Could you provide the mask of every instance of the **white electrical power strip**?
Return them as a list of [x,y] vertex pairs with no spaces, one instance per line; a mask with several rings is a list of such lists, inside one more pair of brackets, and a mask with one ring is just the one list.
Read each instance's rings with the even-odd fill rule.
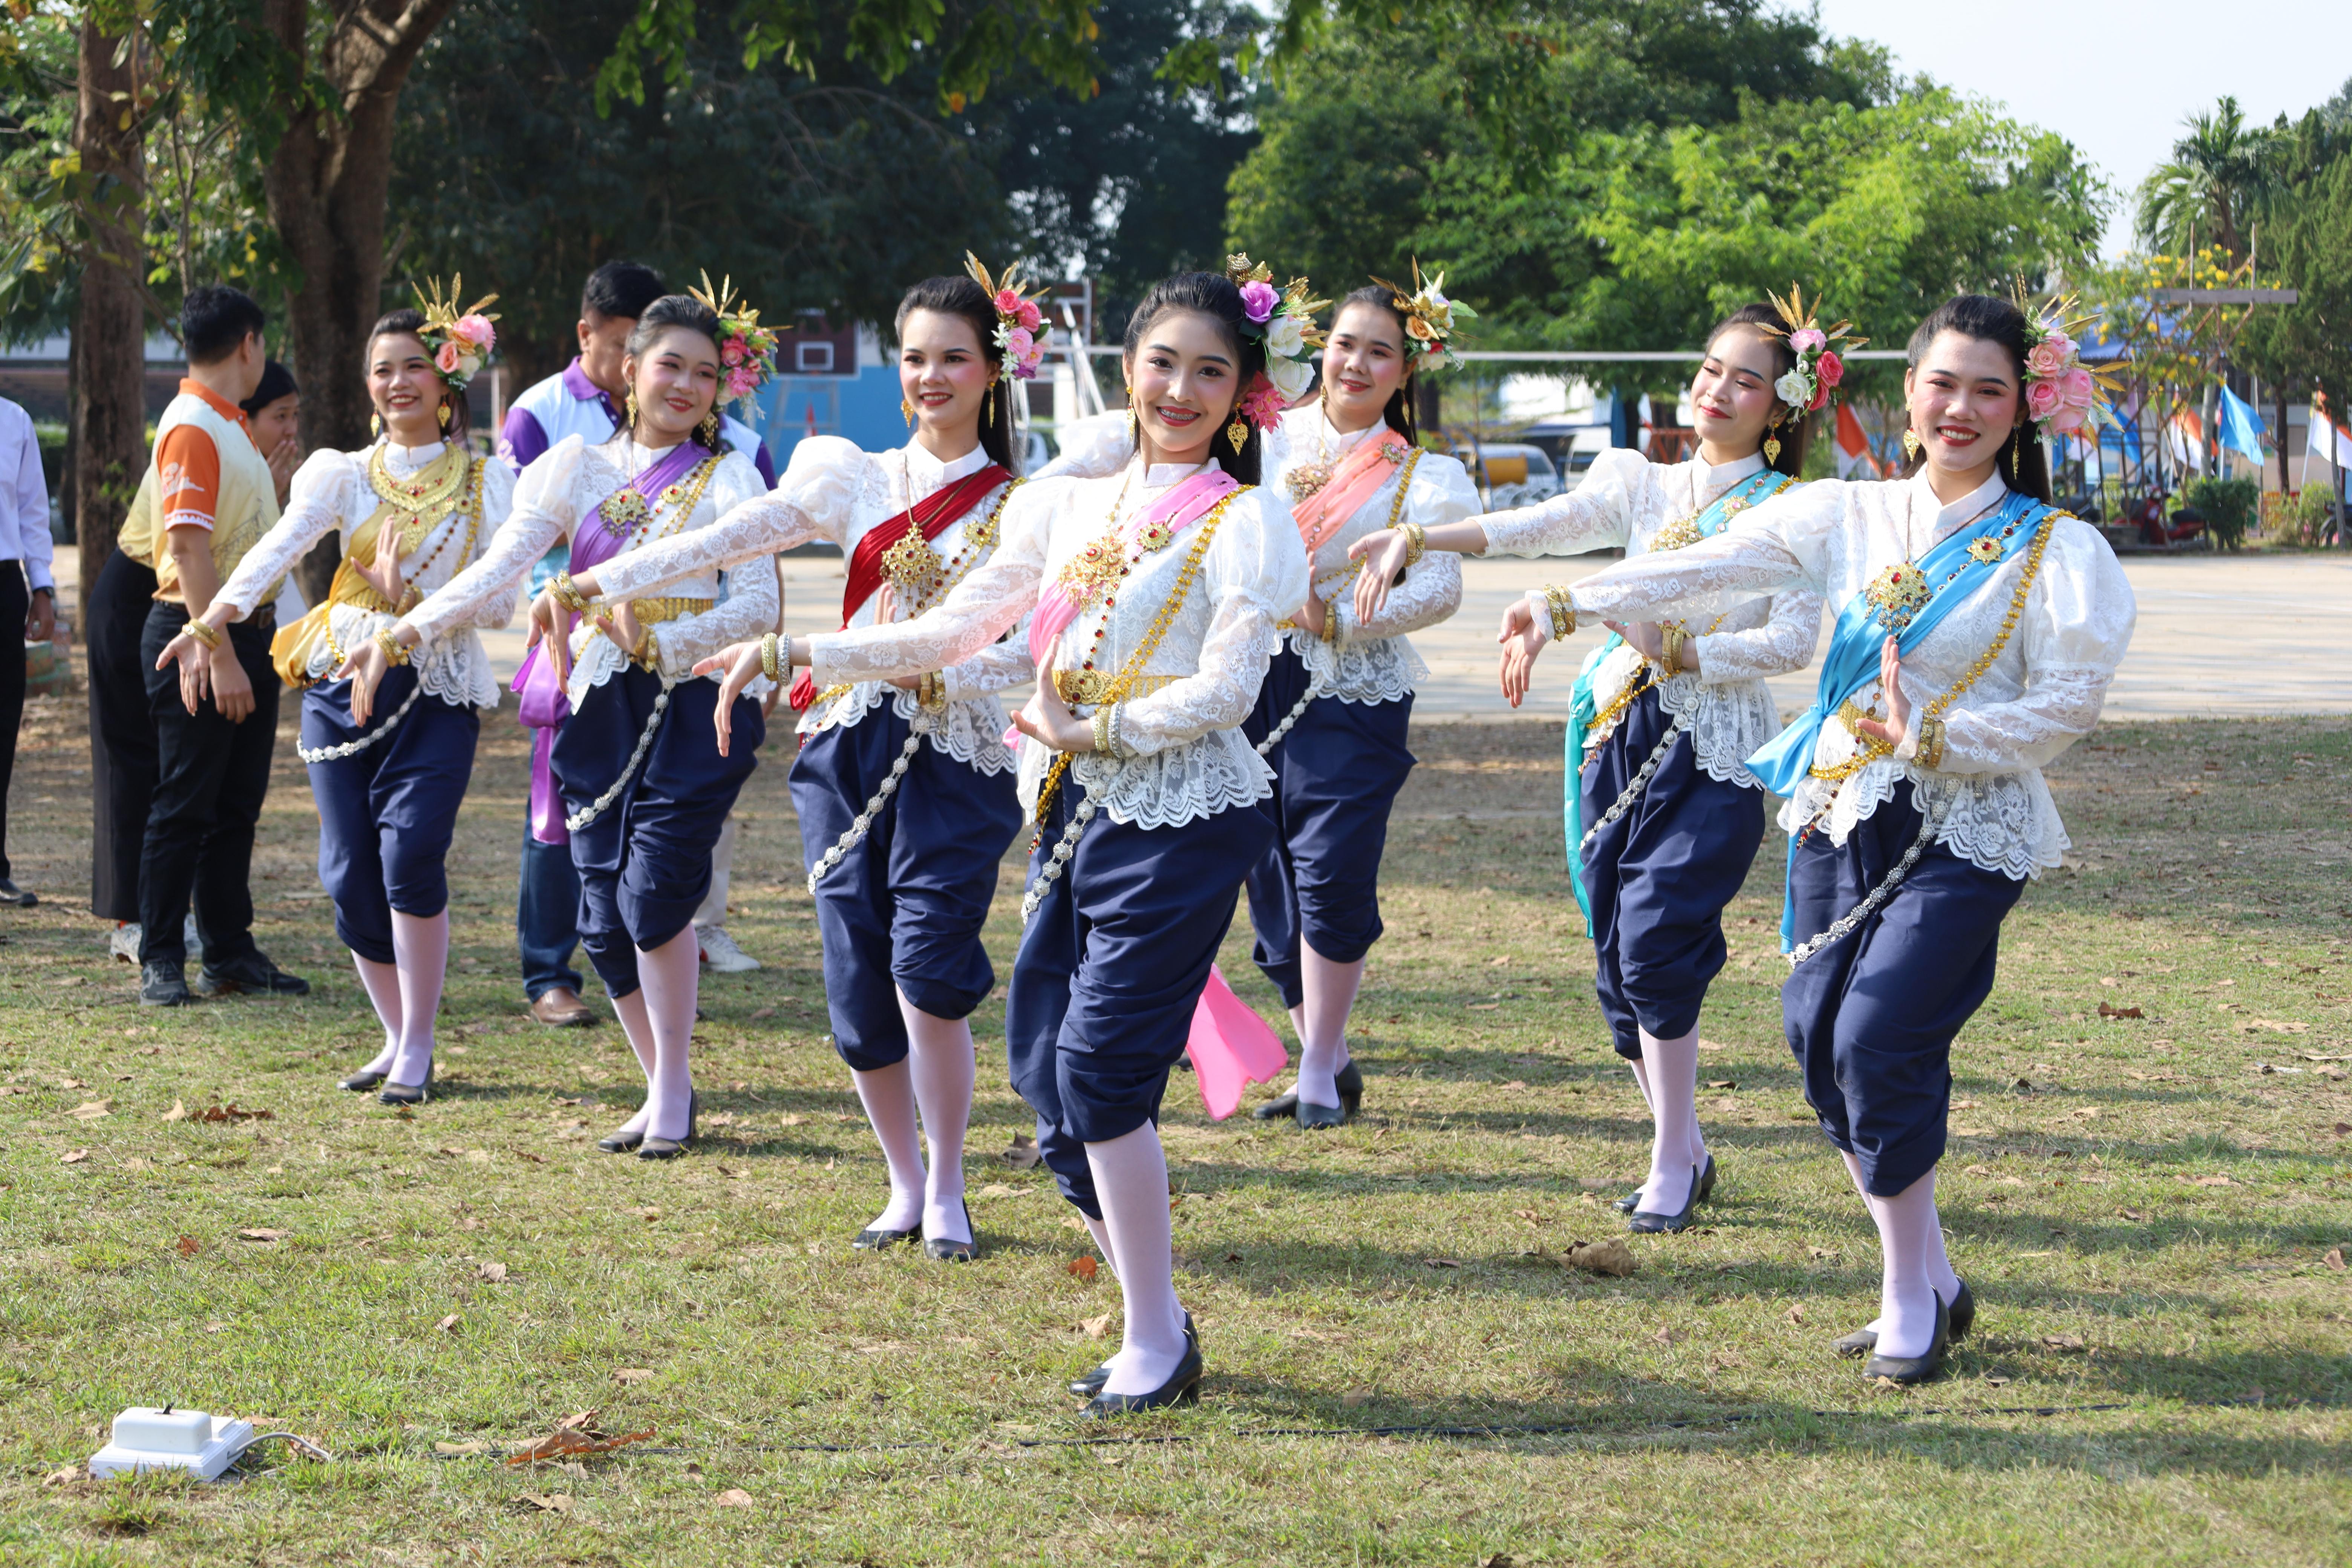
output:
[[246,1420],[167,1407],[131,1407],[115,1417],[110,1441],[88,1462],[90,1475],[100,1478],[124,1472],[184,1469],[201,1479],[217,1479],[254,1443],[253,1428]]

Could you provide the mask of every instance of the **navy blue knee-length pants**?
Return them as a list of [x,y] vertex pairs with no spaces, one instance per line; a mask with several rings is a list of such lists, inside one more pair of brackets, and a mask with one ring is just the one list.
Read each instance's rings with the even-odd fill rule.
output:
[[[1273,841],[1249,871],[1246,885],[1255,941],[1253,959],[1292,1008],[1302,1005],[1301,942],[1329,961],[1345,963],[1362,960],[1382,933],[1377,883],[1391,808],[1415,760],[1406,745],[1412,701],[1410,694],[1395,701],[1364,704],[1325,696],[1311,703],[1265,757],[1277,773],[1274,795],[1260,805],[1274,829]],[[1261,744],[1307,692],[1311,678],[1301,658],[1286,645],[1274,658],[1244,733]]]
[[[712,849],[740,788],[755,768],[765,725],[758,700],[739,697],[731,717],[730,754],[719,755],[712,721],[719,685],[708,678],[677,682],[644,758],[615,800],[596,819],[570,834],[571,851],[581,882],[579,931],[582,942],[611,996],[625,997],[639,988],[635,950],[656,950],[685,930],[709,889]],[[579,812],[608,791],[626,770],[662,690],[660,677],[633,665],[589,691],[583,703],[562,723],[550,758],[568,816]]]
[[416,689],[419,675],[412,665],[390,668],[376,692],[373,720],[364,730],[351,721],[349,679],[310,686],[301,698],[300,742],[309,752],[342,745],[376,732],[383,737],[352,755],[307,764],[320,820],[319,863],[320,881],[333,902],[338,939],[361,958],[378,964],[394,963],[391,913],[431,918],[447,906],[446,863],[457,813],[469,783],[479,731],[478,710],[422,694],[387,734],[383,730]]
[[[1595,834],[1580,862],[1592,910],[1598,997],[1619,1056],[1639,1060],[1641,1031],[1666,1040],[1696,1030],[1707,988],[1727,960],[1720,912],[1743,883],[1761,840],[1765,818],[1761,790],[1712,778],[1699,763],[1686,734],[1672,747],[1640,797],[1617,821]],[[1580,784],[1584,825],[1590,833],[1644,765],[1671,724],[1653,688],[1633,702],[1605,742],[1590,757]]]
[[[1169,1072],[1184,1053],[1195,1008],[1235,909],[1244,871],[1261,856],[1273,831],[1265,815],[1252,807],[1234,807],[1176,826],[1147,829],[1118,823],[1098,812],[1027,926],[1014,963],[1007,1003],[1007,1048],[1013,1085],[1036,1114],[1038,1148],[1066,1197],[1091,1217],[1101,1215],[1084,1145],[1114,1140],[1158,1118]],[[1066,778],[1047,816],[1029,874],[1033,884],[1084,792]]]
[[[1020,829],[1022,815],[1013,773],[988,774],[946,755],[927,739],[914,752],[896,791],[857,845],[818,881],[814,894],[829,1015],[837,1052],[853,1070],[877,1070],[905,1059],[909,1047],[898,994],[925,1014],[962,1019],[987,997],[995,976],[981,939],[996,889],[1001,858]],[[803,744],[787,781],[800,822],[805,866],[812,870],[851,826],[904,751],[912,725],[886,700],[853,725],[819,731]]]
[[[2021,896],[2024,883],[1931,846],[1914,865],[1892,896],[1856,930],[1799,965],[1783,987],[1784,1029],[1803,1077],[1806,1097],[1832,1143],[1857,1158],[1869,1193],[1896,1196],[1930,1170],[1944,1153],[1951,1079],[1949,1060],[1952,1040],[1992,989],[2000,922]],[[1819,934],[1856,907],[1900,860],[1918,835],[1922,818],[1906,783],[1837,846],[1817,832],[1797,847],[1791,875],[1798,942]]]

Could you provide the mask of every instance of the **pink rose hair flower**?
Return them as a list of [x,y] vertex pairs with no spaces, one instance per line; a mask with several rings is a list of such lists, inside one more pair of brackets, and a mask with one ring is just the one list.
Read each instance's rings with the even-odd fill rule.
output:
[[457,372],[463,357],[458,344],[454,341],[443,341],[434,356],[435,363],[441,374],[446,377]]
[[1246,318],[1255,323],[1263,325],[1270,320],[1280,300],[1280,294],[1270,283],[1254,280],[1242,286],[1240,290]]
[[1835,353],[1825,350],[1821,354],[1816,365],[1816,374],[1819,381],[1825,387],[1835,388],[1843,380],[1843,363]]
[[1791,349],[1801,354],[1809,350],[1826,348],[1827,338],[1820,330],[1811,327],[1796,329],[1789,334],[1788,341]]
[[2062,391],[2057,384],[2048,380],[2032,380],[2028,383],[2025,394],[2025,403],[2030,416],[2038,421],[2048,419],[2062,405]]
[[478,313],[469,313],[459,318],[452,329],[457,336],[478,349],[488,350],[495,346],[496,338],[495,330],[489,319]]

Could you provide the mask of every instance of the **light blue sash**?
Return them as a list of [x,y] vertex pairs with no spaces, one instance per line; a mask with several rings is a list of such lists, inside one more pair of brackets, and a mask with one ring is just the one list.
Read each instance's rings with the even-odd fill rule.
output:
[[[1841,612],[1823,661],[1813,703],[1776,738],[1746,760],[1748,769],[1770,793],[1790,798],[1811,772],[1820,731],[1833,713],[1879,676],[1884,641],[1892,634],[1899,654],[1909,654],[1942,619],[1984,586],[2011,556],[2028,546],[2053,509],[2013,490],[1983,517],[1932,547],[1916,563],[1925,587],[1925,599],[1915,604],[1876,601],[1868,594],[1857,595]],[[1784,900],[1782,951],[1795,947],[1793,900]],[[1999,552],[1970,551],[1989,540]],[[1790,835],[1789,857],[1792,868],[1797,836]]]
[[[1600,708],[1592,683],[1601,660],[1624,642],[1613,632],[1583,663],[1572,690],[1565,742],[1566,773],[1563,807],[1567,862],[1574,895],[1586,921],[1588,936],[1591,935],[1591,907],[1580,864],[1583,832],[1580,807],[1580,780],[1588,734]],[[1767,468],[1734,484],[1691,520],[1701,538],[1718,534],[1736,514],[1796,484],[1792,477]]]

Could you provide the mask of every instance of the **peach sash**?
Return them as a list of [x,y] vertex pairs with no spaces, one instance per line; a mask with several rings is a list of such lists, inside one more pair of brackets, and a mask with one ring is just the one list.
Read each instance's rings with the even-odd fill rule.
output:
[[1394,428],[1382,425],[1374,435],[1367,437],[1349,452],[1323,488],[1293,506],[1293,513],[1309,560],[1399,468],[1412,447]]

